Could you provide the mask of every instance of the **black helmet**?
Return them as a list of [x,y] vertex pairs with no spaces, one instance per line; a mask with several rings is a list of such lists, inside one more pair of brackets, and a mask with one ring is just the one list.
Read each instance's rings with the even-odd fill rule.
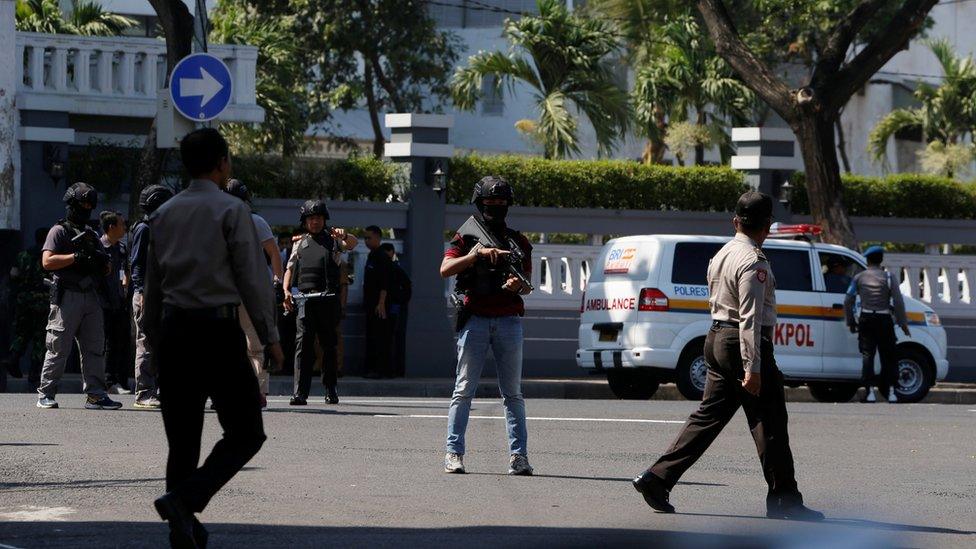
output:
[[251,203],[251,194],[246,185],[237,179],[230,179],[224,191],[240,199],[249,204]]
[[322,215],[327,220],[330,218],[328,209],[326,204],[323,200],[318,199],[314,200],[309,200],[304,203],[300,209],[300,224],[303,224],[307,217],[313,215]]
[[509,206],[513,204],[514,200],[514,191],[511,185],[503,178],[499,176],[486,176],[477,182],[474,188],[471,203],[480,207],[484,199],[506,199]]
[[65,194],[63,200],[67,205],[72,206],[85,202],[89,204],[93,210],[97,205],[97,192],[95,188],[88,184],[83,182],[76,182],[67,189]]
[[145,187],[140,193],[139,205],[145,214],[150,214],[159,208],[161,205],[174,196],[174,194],[171,189],[165,186],[156,184]]

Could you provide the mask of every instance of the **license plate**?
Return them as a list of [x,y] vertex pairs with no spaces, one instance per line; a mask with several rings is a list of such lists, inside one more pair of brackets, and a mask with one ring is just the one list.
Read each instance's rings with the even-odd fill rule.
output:
[[601,331],[599,337],[599,342],[614,342],[617,340],[617,336],[618,332],[616,331]]

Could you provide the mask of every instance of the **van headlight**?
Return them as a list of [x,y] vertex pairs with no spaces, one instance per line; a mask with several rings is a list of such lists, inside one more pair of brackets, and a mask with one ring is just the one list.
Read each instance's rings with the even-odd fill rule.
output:
[[925,316],[926,324],[929,326],[941,326],[941,320],[937,313],[930,311],[924,312]]

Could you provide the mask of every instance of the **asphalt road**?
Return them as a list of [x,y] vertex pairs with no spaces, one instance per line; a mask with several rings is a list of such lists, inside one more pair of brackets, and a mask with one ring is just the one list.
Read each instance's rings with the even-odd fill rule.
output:
[[[975,406],[791,403],[791,432],[800,486],[809,505],[827,512],[829,522],[817,525],[768,520],[763,517],[765,489],[753,443],[741,412],[671,495],[679,514],[654,515],[628,483],[671,441],[695,403],[558,400],[529,400],[529,450],[536,477],[508,477],[503,411],[498,401],[476,401],[468,435],[467,475],[445,475],[441,466],[447,400],[348,398],[333,408],[318,402],[306,408],[289,408],[283,399],[274,399],[264,416],[269,440],[254,461],[217,496],[201,518],[211,531],[211,547],[479,546],[844,547],[976,547],[976,411]],[[85,411],[82,395],[62,395],[60,410],[38,410],[31,395],[2,394],[0,402],[0,549],[46,547],[165,547],[167,529],[152,511],[151,500],[162,493],[166,446],[159,414],[131,409],[131,396],[122,411]],[[215,414],[208,412],[204,443],[208,448],[220,434]]]

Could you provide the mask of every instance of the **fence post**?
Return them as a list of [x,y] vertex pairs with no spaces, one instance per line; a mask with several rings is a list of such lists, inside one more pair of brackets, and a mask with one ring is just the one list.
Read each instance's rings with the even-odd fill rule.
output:
[[[410,275],[413,285],[412,299],[409,306],[406,339],[406,375],[414,377],[440,377],[453,375],[455,359],[453,332],[449,320],[445,295],[445,283],[438,273],[443,254],[446,213],[445,196],[448,162],[454,151],[449,139],[449,130],[453,124],[453,116],[445,115],[399,113],[386,115],[385,122],[391,133],[390,142],[386,144],[385,155],[393,160],[409,165],[410,187],[407,197],[409,205],[403,257],[404,266]],[[444,176],[438,179],[433,174],[439,167]]]
[[779,199],[782,186],[794,172],[803,169],[803,162],[797,149],[795,137],[792,131],[787,128],[747,127],[749,128],[733,128],[731,140],[736,148],[736,155],[731,158],[731,168],[744,172],[747,183],[756,190],[771,195],[774,199],[774,220],[789,222],[792,216],[788,209]]

